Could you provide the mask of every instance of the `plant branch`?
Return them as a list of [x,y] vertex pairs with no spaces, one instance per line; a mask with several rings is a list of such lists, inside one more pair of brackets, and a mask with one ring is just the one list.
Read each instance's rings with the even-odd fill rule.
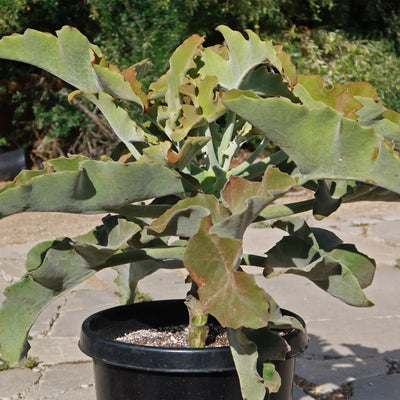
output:
[[[112,131],[108,129],[97,114],[91,111],[83,104],[75,99],[71,99],[70,102],[80,108],[82,112],[88,116],[99,128],[101,132],[107,136],[108,138],[113,139],[114,135]],[[63,93],[63,95],[67,97],[67,95]]]

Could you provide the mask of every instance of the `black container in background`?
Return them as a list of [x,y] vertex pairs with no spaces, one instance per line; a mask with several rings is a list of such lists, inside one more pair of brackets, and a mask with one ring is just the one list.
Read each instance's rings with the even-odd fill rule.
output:
[[26,169],[30,169],[33,164],[29,156],[30,151],[32,150],[32,146],[26,146],[26,147],[14,150],[8,151],[0,151],[0,181],[12,180],[16,177],[21,170]]
[[[113,340],[129,331],[148,328],[158,328],[163,326],[187,324],[188,318],[186,306],[182,300],[166,300],[122,306],[104,310],[89,317],[83,323],[79,345],[81,350],[94,359],[94,371],[97,400],[242,400],[239,382],[229,347],[211,348],[163,348],[151,346],[134,345]],[[306,332],[294,331],[285,337],[291,347],[286,360],[274,363],[283,381],[279,393],[271,395],[271,400],[292,400],[292,388],[294,372],[295,357],[306,349],[308,341]],[[285,314],[294,316],[304,323],[299,317],[287,311],[281,310]]]

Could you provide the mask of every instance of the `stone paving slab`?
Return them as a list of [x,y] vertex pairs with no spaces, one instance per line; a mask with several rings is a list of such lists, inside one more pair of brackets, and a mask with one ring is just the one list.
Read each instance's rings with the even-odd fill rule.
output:
[[395,374],[393,375],[381,375],[360,379],[354,382],[353,387],[353,395],[350,400],[398,400],[400,397],[400,374]]
[[91,359],[84,354],[83,354],[78,347],[79,337],[57,338],[59,337],[44,336],[46,337],[38,337],[30,340],[31,349],[30,350],[29,355],[37,357],[40,363],[39,365],[55,365],[60,363],[79,362],[86,362]]
[[49,335],[59,338],[66,337],[75,337],[79,339],[82,322],[91,315],[103,309],[120,305],[118,296],[110,291],[104,290],[80,290],[78,291],[74,291],[69,298],[66,306],[61,308],[59,316],[55,321]]
[[27,391],[37,383],[41,375],[40,371],[33,371],[29,369],[24,368],[15,368],[17,369],[7,370],[0,372],[0,400],[17,399],[21,398]]
[[27,400],[51,400],[60,399],[67,400],[72,399],[77,400],[81,399],[90,400],[95,399],[94,390],[94,382],[93,377],[92,363],[78,363],[64,364],[43,368],[41,376],[37,384],[31,387],[25,398]]
[[333,384],[339,387],[347,383],[352,382],[358,379],[376,375],[377,374],[382,375],[386,374],[388,367],[388,363],[380,357],[363,358],[361,357],[341,357],[333,359],[307,359],[307,352],[303,357],[299,357],[296,361],[296,369],[303,379],[313,383],[318,386],[323,385],[328,383]]

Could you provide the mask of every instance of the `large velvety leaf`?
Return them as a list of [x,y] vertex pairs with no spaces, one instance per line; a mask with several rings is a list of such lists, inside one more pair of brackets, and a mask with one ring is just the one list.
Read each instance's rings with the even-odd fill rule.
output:
[[375,262],[357,250],[354,245],[345,244],[335,235],[331,232],[320,228],[310,228],[302,219],[294,219],[290,221],[277,221],[274,225],[287,231],[290,236],[286,236],[267,252],[267,258],[265,274],[268,278],[274,277],[286,273],[301,275],[311,280],[318,286],[332,295],[351,305],[358,306],[368,306],[373,305],[366,297],[362,290],[371,284],[375,271]]
[[283,99],[275,98],[262,99],[251,93],[234,90],[224,95],[223,100],[225,105],[258,128],[269,138],[292,158],[302,175],[302,182],[314,179],[336,179],[355,180],[375,184],[400,194],[400,157],[381,136],[371,128],[367,128],[350,119],[344,117],[337,111],[328,107],[310,109]]
[[0,340],[2,357],[13,364],[24,358],[29,348],[27,337],[30,328],[43,309],[66,291],[91,276],[95,271],[90,269],[87,262],[76,253],[63,251],[64,248],[72,249],[62,242],[48,242],[33,248],[30,253],[37,252],[37,256],[29,255],[30,260],[40,260],[46,254],[42,264],[52,264],[53,269],[47,271],[37,267],[36,263],[32,265],[27,264],[27,268],[32,270],[34,274],[28,274],[18,282],[7,288],[4,293],[6,297],[0,310]]
[[54,172],[37,176],[27,182],[0,192],[0,217],[24,211],[52,211],[82,213],[89,212],[105,212],[135,202],[147,199],[181,193],[196,189],[176,172],[156,164],[129,163],[125,164],[111,161],[102,161],[84,160],[79,165],[79,170]]
[[223,34],[229,50],[229,55],[227,59],[212,48],[205,48],[203,52],[203,58],[204,64],[198,72],[203,76],[216,76],[220,85],[226,89],[230,89],[239,88],[248,73],[255,67],[264,62],[268,61],[280,71],[282,70],[282,63],[271,41],[262,41],[255,33],[250,30],[246,30],[248,37],[247,41],[240,32],[234,31],[226,26],[220,26],[216,29]]
[[57,32],[57,37],[50,34],[29,29],[22,35],[16,34],[1,38],[0,43],[0,58],[18,61],[34,65],[51,73],[79,89],[87,89],[97,92],[105,92],[110,94],[114,97],[132,101],[138,104],[143,108],[147,108],[147,97],[140,89],[140,85],[135,81],[134,74],[126,72],[125,75],[103,60],[100,49],[89,42],[87,38],[76,29],[69,26],[65,26]]
[[255,328],[259,328],[268,325],[268,313],[269,305],[264,291],[256,285],[254,277],[238,269],[241,258],[242,240],[223,238],[209,232],[211,224],[211,216],[204,217],[198,233],[189,239],[184,258],[184,265],[199,288],[198,294],[204,310],[216,317],[222,325],[234,328],[245,326]]

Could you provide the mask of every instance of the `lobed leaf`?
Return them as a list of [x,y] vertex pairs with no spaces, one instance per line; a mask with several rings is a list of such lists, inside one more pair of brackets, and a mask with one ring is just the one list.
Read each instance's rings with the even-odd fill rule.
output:
[[178,153],[171,150],[172,144],[171,142],[163,142],[158,145],[149,146],[143,150],[143,156],[137,161],[140,163],[144,163],[153,162],[172,169],[182,170],[192,161],[195,156],[201,152],[202,148],[206,145],[210,138],[198,137],[188,137],[185,141]]
[[[205,39],[198,35],[193,35],[186,40],[175,50],[170,59],[170,68],[167,72],[156,85],[151,86],[151,89],[165,90],[165,100],[167,104],[168,119],[167,126],[170,132],[165,132],[170,135],[175,128],[178,117],[182,107],[179,90],[180,85],[186,81],[186,74],[188,70],[195,67],[194,57],[199,50],[200,46]],[[165,80],[165,84],[161,83]]]
[[221,193],[222,198],[228,205],[232,215],[217,223],[216,222],[209,232],[218,234],[221,237],[227,237],[239,239],[243,238],[244,233],[246,229],[258,216],[264,208],[278,197],[296,185],[296,181],[287,174],[282,172],[277,168],[270,166],[266,170],[261,182],[252,182],[243,178],[231,176]]
[[114,97],[135,102],[143,108],[147,109],[147,98],[140,88],[140,83],[136,80],[132,69],[122,73],[115,67],[105,62],[102,58],[102,54],[99,48],[89,42],[87,38],[76,29],[69,26],[65,26],[57,32],[57,37],[48,33],[44,33],[31,29],[26,30],[23,35],[17,34],[4,37],[0,40],[0,58],[18,61],[34,65],[47,71],[65,81],[78,89],[89,90],[96,92],[106,92]]
[[242,395],[244,399],[265,400],[266,388],[264,384],[263,379],[260,375],[257,370],[258,353],[256,344],[248,339],[246,335],[239,329],[232,329],[228,328],[228,337],[232,355],[239,378]]
[[71,169],[52,173],[40,174],[25,182],[0,192],[0,218],[23,211],[52,211],[82,213],[95,212],[99,213],[125,206],[138,201],[196,190],[192,182],[187,180],[176,172],[156,164],[129,163],[125,164],[112,161],[101,161],[85,160],[79,163],[79,169],[76,171],[76,162],[74,158],[70,161]]
[[190,237],[197,233],[203,217],[210,215],[214,224],[230,215],[228,210],[220,204],[215,196],[211,195],[206,195],[200,193],[193,197],[184,199],[173,206],[158,218],[153,221],[149,226],[145,228],[148,232],[142,237],[147,241],[153,237],[174,235],[184,237]]
[[354,245],[345,244],[335,235],[331,232],[320,228],[310,228],[302,219],[294,219],[289,221],[278,221],[273,225],[285,230],[290,234],[282,239],[271,249],[267,253],[266,269],[264,273],[268,278],[288,273],[304,276],[314,282],[319,287],[348,304],[355,306],[371,306],[372,304],[366,297],[362,290],[371,284],[375,271],[375,262],[362,253],[358,252]]
[[255,328],[259,328],[268,325],[268,313],[269,305],[264,291],[256,285],[254,277],[238,270],[241,257],[242,241],[237,239],[223,238],[209,232],[211,224],[211,216],[203,218],[199,231],[188,242],[184,257],[184,264],[193,280],[199,288],[198,293],[203,309],[218,319],[223,326],[237,328],[244,326]]
[[353,180],[371,183],[400,194],[400,157],[374,129],[363,127],[355,121],[345,118],[337,111],[327,107],[310,109],[279,98],[262,99],[250,93],[234,90],[224,94],[223,101],[226,106],[259,129],[288,155],[295,163],[301,174],[301,182],[316,179],[335,179]]
[[215,28],[223,34],[229,50],[229,57],[227,58],[215,48],[205,48],[203,51],[202,60],[205,64],[199,69],[200,76],[216,76],[220,85],[225,89],[229,89],[239,88],[242,82],[246,76],[252,69],[261,64],[268,61],[280,71],[282,70],[282,64],[271,41],[262,41],[255,33],[250,30],[246,30],[248,37],[247,41],[240,32],[232,30],[226,26],[221,25]]

